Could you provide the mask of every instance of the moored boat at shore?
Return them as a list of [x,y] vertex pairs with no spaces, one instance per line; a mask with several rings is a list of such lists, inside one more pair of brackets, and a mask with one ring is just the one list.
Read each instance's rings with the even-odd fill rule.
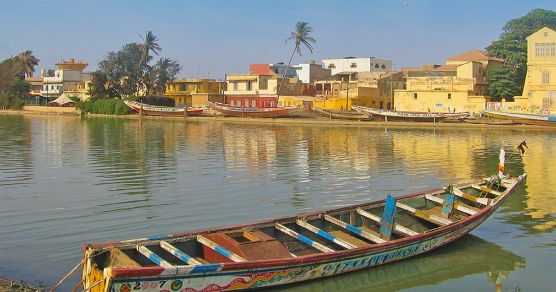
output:
[[272,107],[268,108],[250,107],[238,107],[220,103],[210,103],[209,106],[214,110],[221,113],[225,116],[244,117],[265,118],[271,118],[290,115],[289,114],[299,108],[296,107]]
[[124,100],[124,103],[128,106],[134,111],[143,115],[152,116],[194,116],[202,114],[204,110],[203,108],[185,107],[174,107],[158,106],[146,104],[134,101],[130,101]]
[[511,120],[517,123],[529,125],[555,126],[556,126],[556,116],[545,115],[529,114],[514,113],[494,111],[483,111],[487,116],[499,119]]
[[355,111],[347,111],[341,110],[343,111],[330,110],[319,108],[313,108],[314,111],[322,115],[331,119],[335,119],[356,120],[368,120],[370,119],[368,114],[363,113]]
[[[355,110],[361,113],[365,113],[372,117],[375,120],[382,120],[386,121],[390,120],[403,121],[412,121],[435,122],[439,122],[449,117],[443,113],[423,112],[417,112],[401,111],[378,109],[360,106],[352,106]],[[459,114],[458,112],[453,114]]]
[[[88,244],[84,246],[83,287],[92,291],[130,291],[136,288],[145,291],[205,291],[236,290],[268,287],[335,275],[396,261],[426,252],[449,243],[468,233],[489,217],[516,189],[526,178],[525,174],[515,177],[500,173],[498,176],[394,198],[389,196],[384,200],[349,206],[331,210],[308,213],[248,224],[177,234],[98,244]],[[504,154],[501,150],[499,170],[503,171]]]

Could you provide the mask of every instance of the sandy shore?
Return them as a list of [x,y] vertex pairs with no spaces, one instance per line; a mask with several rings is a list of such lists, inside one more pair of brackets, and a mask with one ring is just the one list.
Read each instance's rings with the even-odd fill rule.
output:
[[[198,121],[218,121],[230,123],[262,124],[281,125],[304,125],[327,126],[343,126],[373,128],[406,128],[457,129],[509,129],[538,130],[556,132],[556,128],[546,126],[513,124],[515,125],[475,124],[460,122],[443,122],[433,123],[429,122],[379,121],[368,121],[346,120],[331,119],[308,113],[306,114],[277,118],[252,118],[234,117],[214,116],[174,117],[148,116],[141,116],[137,114],[125,115],[112,115],[90,114],[82,115],[86,118],[105,118],[107,117],[114,118],[140,120],[169,120],[193,122]],[[20,110],[0,110],[0,114],[21,114],[31,116],[36,115],[73,116],[77,118],[82,118],[77,114],[72,115],[65,112],[43,112]]]
[[27,284],[22,283],[5,278],[1,276],[0,277],[0,292],[19,292],[24,291],[29,292],[34,291],[32,292],[40,291],[44,291],[47,289],[33,287]]

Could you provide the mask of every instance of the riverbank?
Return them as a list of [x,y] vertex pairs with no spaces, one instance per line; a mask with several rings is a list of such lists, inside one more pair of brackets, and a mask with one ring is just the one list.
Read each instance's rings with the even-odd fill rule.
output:
[[41,292],[46,290],[42,288],[37,288],[27,284],[11,280],[0,276],[0,292],[19,292],[23,291],[28,292]]
[[140,116],[139,114],[123,115],[86,114],[82,116],[79,110],[72,108],[50,107],[33,107],[26,107],[22,110],[0,110],[0,114],[46,115],[63,116],[70,116],[90,118],[114,118],[140,120],[169,120],[194,122],[197,121],[219,121],[231,123],[261,124],[284,125],[308,125],[331,126],[343,126],[373,128],[446,128],[469,129],[510,129],[539,130],[556,132],[556,128],[546,126],[515,124],[476,124],[460,122],[441,122],[433,123],[429,122],[381,121],[369,121],[347,120],[331,119],[310,113],[304,113],[285,117],[275,118],[256,118],[234,117],[228,117],[220,115],[213,115],[182,117],[150,116]]

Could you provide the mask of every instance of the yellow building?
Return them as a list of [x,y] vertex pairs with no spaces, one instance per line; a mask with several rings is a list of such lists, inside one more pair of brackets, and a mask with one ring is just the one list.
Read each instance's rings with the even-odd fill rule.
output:
[[516,96],[514,99],[517,106],[511,111],[517,111],[520,107],[523,112],[541,114],[556,114],[556,32],[548,27],[544,27],[531,35],[527,39],[527,73],[522,96]]
[[181,80],[175,80],[167,83],[165,92],[165,96],[173,98],[175,100],[176,106],[206,106],[210,102],[223,102],[223,92],[225,87],[225,83],[210,79],[183,79]]
[[396,110],[404,111],[439,112],[468,112],[477,113],[483,111],[489,98],[486,94],[489,71],[503,64],[502,59],[489,56],[486,52],[474,50],[446,59],[446,65],[429,70],[416,70],[407,72],[407,89],[397,89],[394,93],[394,106]]

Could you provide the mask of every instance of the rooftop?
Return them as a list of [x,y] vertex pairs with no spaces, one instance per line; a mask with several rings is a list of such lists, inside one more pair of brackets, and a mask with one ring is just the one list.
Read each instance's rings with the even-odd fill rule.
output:
[[503,62],[506,60],[504,59],[500,58],[489,55],[488,52],[479,50],[471,50],[460,54],[446,59],[447,63],[449,61],[496,61]]

